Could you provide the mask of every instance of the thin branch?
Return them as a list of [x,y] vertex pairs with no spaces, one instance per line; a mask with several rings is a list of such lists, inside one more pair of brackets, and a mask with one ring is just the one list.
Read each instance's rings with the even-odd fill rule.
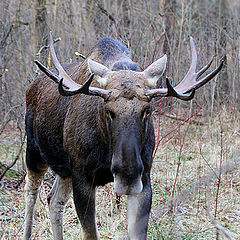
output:
[[19,149],[18,153],[15,158],[13,162],[8,166],[6,168],[1,174],[0,177],[0,182],[1,180],[9,169],[10,169],[15,165],[21,154],[23,150],[23,147],[25,143],[26,133],[25,133]]
[[82,57],[80,58],[86,59],[86,56],[76,51],[75,54],[77,56]]
[[232,236],[230,232],[224,227],[216,221],[210,212],[208,207],[205,207],[205,210],[212,223],[216,228],[218,230],[222,232],[227,239],[231,240],[235,240]]
[[[163,115],[168,118],[173,119],[179,121],[186,121],[186,119],[177,117],[172,115],[167,114]],[[204,126],[202,125],[206,125],[208,124],[192,119],[190,119],[189,122],[190,124],[194,124]]]
[[[5,113],[4,120],[3,119],[2,124],[0,126],[0,135],[1,135],[8,124],[11,120],[12,120],[10,115],[13,111],[14,113],[14,109],[22,106],[18,105],[17,105],[15,106],[10,108],[6,114]],[[16,115],[15,118],[17,119]]]
[[1,36],[2,40],[0,42],[0,49],[3,49],[7,40],[10,35],[11,32],[13,28],[13,24],[11,24],[9,28],[5,31],[3,33],[2,38]]
[[[179,193],[173,200],[166,203],[164,207],[163,206],[159,206],[153,209],[152,212],[152,219],[149,221],[155,221],[162,216],[172,209],[177,207],[182,204],[185,204],[191,200],[201,188],[202,190],[208,183],[208,185],[216,180],[218,177],[216,174],[217,169],[216,168],[213,172],[212,168],[211,171],[207,174],[199,179],[198,181],[191,184],[186,188]],[[221,174],[225,175],[235,169],[238,169],[240,165],[240,151],[237,151],[234,155],[229,161],[222,163]]]
[[8,69],[4,69],[4,70],[1,74],[0,72],[0,77],[1,77],[7,73],[8,71]]
[[15,213],[16,213],[19,218],[23,218],[24,220],[24,216],[17,212],[17,210],[11,207],[9,207],[3,200],[2,205],[3,206]]
[[112,17],[112,13],[111,15],[105,8],[104,9],[102,5],[98,3],[97,5],[101,12],[109,18],[109,20],[110,20],[115,23],[116,23],[116,22],[113,16]]
[[[37,58],[40,58],[41,52],[44,50],[49,48],[49,45],[46,45],[42,46],[39,50],[36,55]],[[61,41],[61,38],[59,37],[53,40],[54,44],[58,42],[59,41]]]
[[4,131],[4,130],[10,121],[12,119],[10,117],[1,125],[0,130],[0,136]]

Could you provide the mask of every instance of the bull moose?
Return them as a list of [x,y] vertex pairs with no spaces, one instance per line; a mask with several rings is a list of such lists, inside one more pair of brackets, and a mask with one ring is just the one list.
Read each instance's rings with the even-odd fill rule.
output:
[[120,41],[110,38],[103,38],[99,40],[94,48],[82,63],[59,64],[53,45],[52,33],[49,33],[51,57],[55,68],[49,70],[39,62],[35,61],[38,66],[47,75],[41,74],[31,83],[26,92],[26,127],[27,139],[26,162],[27,173],[25,191],[26,210],[25,208],[24,240],[31,238],[34,207],[41,182],[49,166],[56,174],[56,179],[49,194],[48,201],[54,240],[63,240],[62,225],[64,208],[72,192],[75,206],[84,233],[83,240],[94,240],[99,239],[95,217],[95,195],[96,187],[114,181],[114,190],[119,195],[128,195],[128,235],[131,240],[141,240],[146,239],[152,196],[150,176],[154,146],[154,130],[151,115],[152,111],[151,100],[156,97],[174,97],[184,100],[191,100],[194,96],[195,90],[207,83],[220,71],[223,65],[223,60],[218,67],[199,81],[198,79],[210,66],[213,59],[204,67],[196,73],[197,59],[196,49],[192,38],[190,38],[192,61],[190,68],[183,80],[174,88],[166,78],[166,88],[157,88],[157,82],[164,72],[168,56],[163,56],[154,62],[143,71],[139,68],[138,64],[132,61],[128,50]]

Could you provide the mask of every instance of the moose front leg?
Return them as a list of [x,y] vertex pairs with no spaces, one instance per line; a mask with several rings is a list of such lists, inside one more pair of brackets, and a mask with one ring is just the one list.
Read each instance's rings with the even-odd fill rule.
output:
[[150,178],[148,174],[147,176],[143,177],[143,183],[144,187],[142,192],[136,195],[132,195],[128,196],[128,231],[130,239],[131,240],[145,240],[147,235],[148,222],[152,199],[152,193],[151,189]]
[[26,183],[24,190],[25,194],[25,203],[26,205],[25,210],[25,214],[24,229],[23,240],[27,240],[31,238],[33,220],[34,208],[39,190],[42,181],[46,172],[47,168],[40,170],[39,173],[34,172],[31,170],[27,168]]
[[61,178],[61,177],[57,175],[55,182],[48,197],[48,201],[49,207],[50,217],[53,233],[53,235],[55,240],[62,240],[63,238],[63,233],[62,229],[63,221],[63,215],[65,207],[66,204],[70,197],[72,190],[72,179],[70,178]]
[[83,239],[86,240],[98,240],[99,238],[96,224],[95,215],[95,187],[93,186],[93,182],[88,181],[86,176],[77,172],[73,171],[72,179],[73,189],[73,194],[75,206],[77,213],[83,229],[84,235]]

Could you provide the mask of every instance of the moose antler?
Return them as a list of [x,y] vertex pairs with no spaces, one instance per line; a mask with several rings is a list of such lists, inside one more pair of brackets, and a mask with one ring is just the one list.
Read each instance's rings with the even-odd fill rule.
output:
[[110,94],[110,90],[107,90],[99,88],[94,87],[90,87],[90,85],[93,79],[94,75],[92,73],[91,75],[83,85],[81,85],[72,80],[71,78],[65,71],[61,65],[58,60],[54,49],[53,42],[52,34],[50,31],[49,35],[50,47],[50,51],[53,63],[59,74],[57,75],[47,68],[37,60],[35,60],[35,62],[38,66],[44,73],[58,84],[59,93],[64,96],[72,96],[76,94],[83,93],[83,94],[99,96],[105,99],[106,100],[109,98]]
[[176,97],[182,100],[187,100],[185,101],[191,100],[194,96],[196,88],[197,89],[201,87],[208,82],[214,77],[215,77],[222,68],[223,66],[224,60],[221,60],[221,62],[219,66],[214,70],[202,79],[198,80],[199,77],[210,67],[212,63],[214,58],[211,59],[209,63],[196,73],[197,61],[197,54],[193,39],[194,38],[190,37],[190,41],[192,56],[192,62],[189,70],[186,75],[183,79],[177,86],[173,87],[172,86],[169,81],[166,77],[166,82],[167,88],[163,88],[147,90],[145,92],[146,96],[150,99],[154,98],[155,97],[166,96],[164,97],[171,96]]

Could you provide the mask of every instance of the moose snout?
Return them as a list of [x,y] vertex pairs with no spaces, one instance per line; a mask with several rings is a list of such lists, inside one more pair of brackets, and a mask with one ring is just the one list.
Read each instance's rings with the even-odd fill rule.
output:
[[114,191],[119,195],[135,195],[141,193],[143,189],[143,186],[141,178],[139,176],[133,184],[125,184],[122,178],[118,176],[115,176],[114,179]]
[[141,193],[143,189],[142,179],[143,167],[142,165],[132,169],[132,171],[126,168],[122,169],[118,166],[114,166],[112,169],[112,171],[114,178],[114,191],[119,195],[133,195]]
[[[115,146],[114,152],[112,158],[112,164],[111,168],[114,178],[114,188],[116,193],[120,195],[126,195],[139,194],[143,190],[142,176],[144,169],[143,161],[141,157],[139,143],[138,145],[139,140],[136,136],[136,134],[131,134],[127,137],[123,135],[119,140],[119,144]],[[133,130],[131,131],[129,130],[128,132],[133,132]]]

